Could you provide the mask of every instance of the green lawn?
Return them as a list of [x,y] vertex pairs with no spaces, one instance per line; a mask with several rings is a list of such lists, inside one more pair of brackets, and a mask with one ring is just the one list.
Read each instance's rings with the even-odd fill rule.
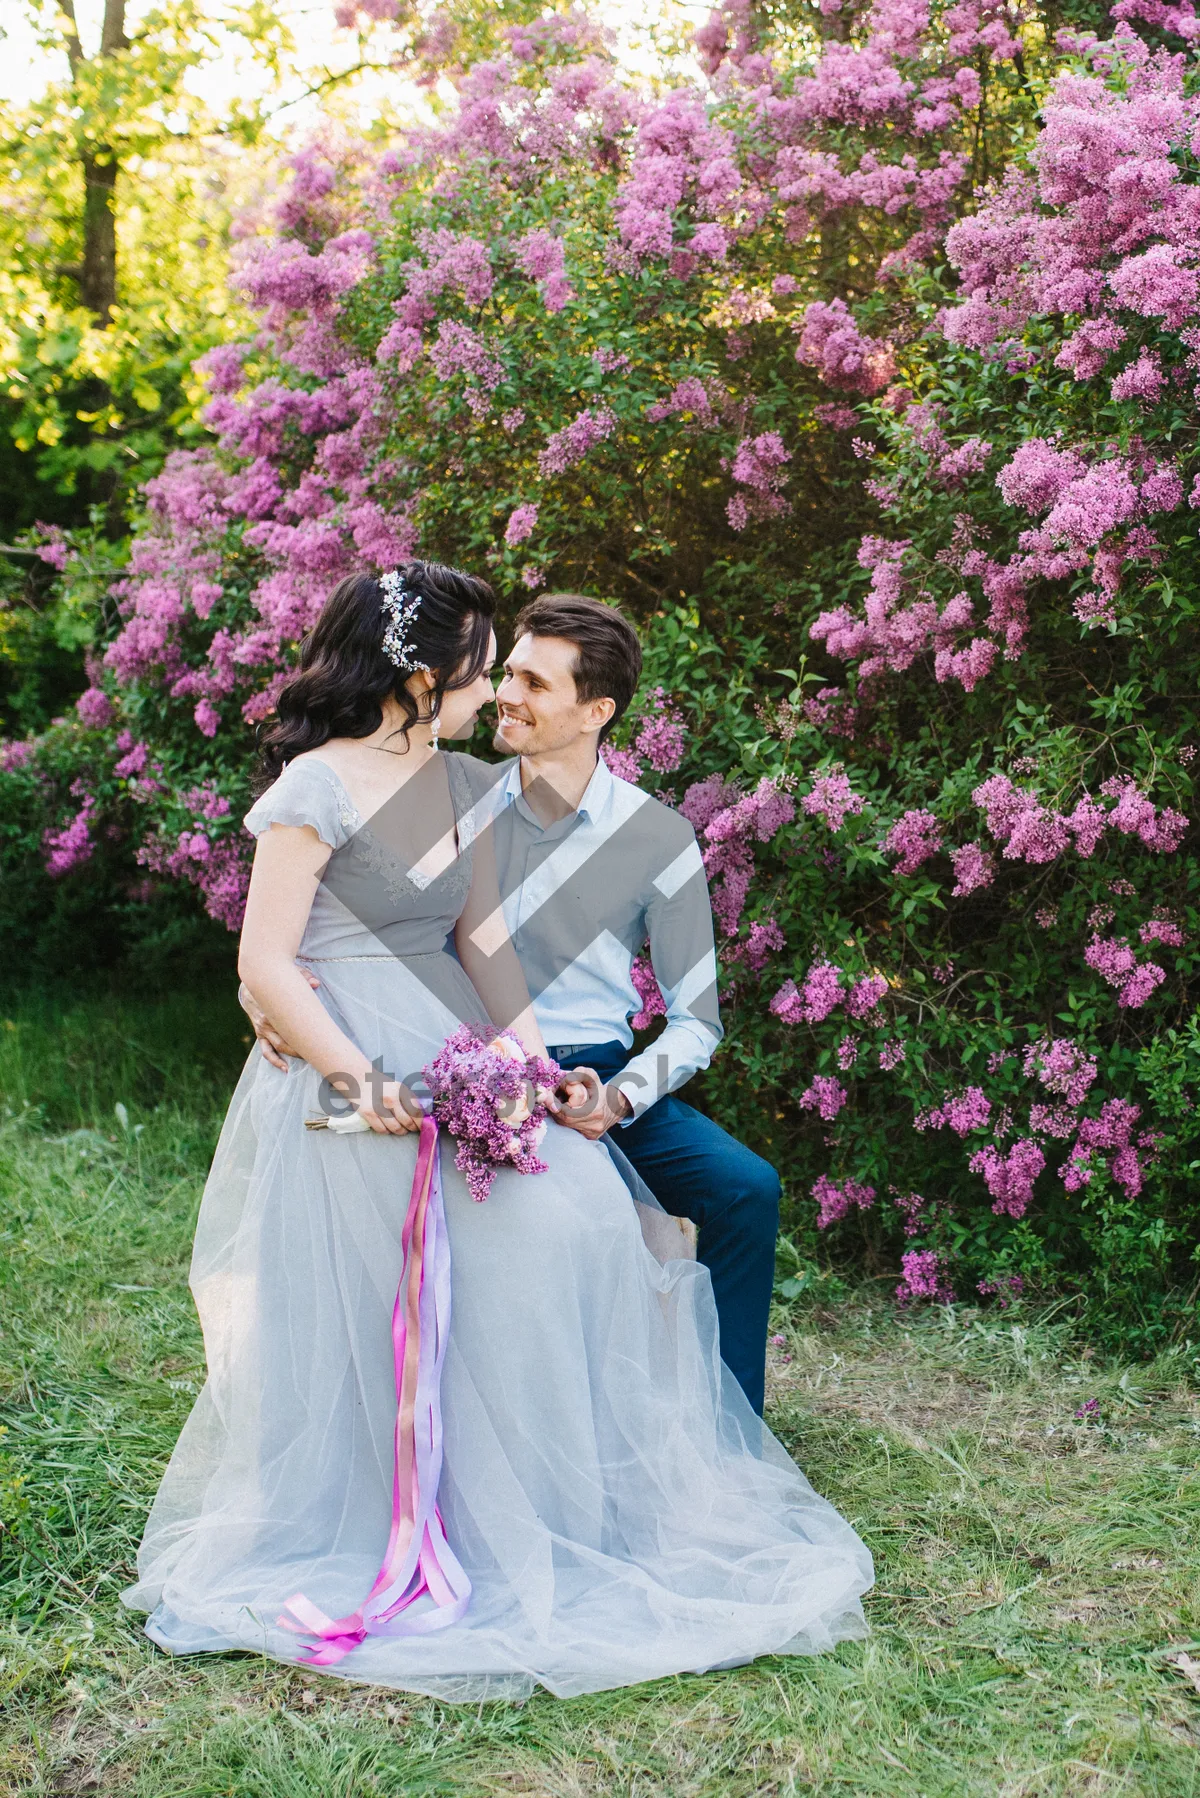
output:
[[345,1686],[246,1657],[172,1662],[153,1649],[118,1605],[151,1493],[202,1375],[201,1346],[185,1282],[192,1219],[242,1034],[228,1001],[180,994],[157,1003],[97,998],[70,1011],[20,1002],[0,1023],[0,1367],[2,1587],[0,1790],[24,1793],[339,1798],[398,1793],[531,1794],[567,1798],[816,1793],[912,1795],[1200,1795],[1200,1676],[1200,1595],[1200,1352],[1189,1345],[1154,1364],[1100,1365],[1055,1317],[958,1308],[898,1316],[874,1288],[831,1303],[818,1296],[779,1315],[786,1346],[772,1351],[770,1418],[812,1479],[856,1524],[878,1559],[870,1639],[814,1662],[782,1660],[590,1698],[463,1709]]

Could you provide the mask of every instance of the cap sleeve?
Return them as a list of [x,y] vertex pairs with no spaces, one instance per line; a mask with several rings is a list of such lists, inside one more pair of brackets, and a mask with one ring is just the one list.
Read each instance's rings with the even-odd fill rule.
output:
[[360,821],[344,789],[331,769],[316,761],[298,761],[290,764],[245,816],[244,825],[256,838],[275,824],[311,827],[327,846],[335,850],[341,847],[359,826]]

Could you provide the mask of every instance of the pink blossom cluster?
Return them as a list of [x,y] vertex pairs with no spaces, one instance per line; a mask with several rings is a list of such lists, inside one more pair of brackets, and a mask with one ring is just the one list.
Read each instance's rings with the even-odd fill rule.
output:
[[1127,1009],[1140,1008],[1166,978],[1165,970],[1153,961],[1139,962],[1128,942],[1120,938],[1094,936],[1085,948],[1084,957],[1086,964],[1100,974],[1105,981],[1119,992],[1118,1005]]
[[1141,1115],[1140,1106],[1128,1101],[1113,1098],[1104,1104],[1098,1117],[1080,1121],[1076,1140],[1059,1174],[1067,1191],[1077,1191],[1091,1183],[1098,1161],[1105,1162],[1112,1177],[1129,1198],[1138,1197],[1144,1182],[1144,1154],[1152,1154],[1157,1139],[1153,1133],[1144,1132],[1134,1139],[1134,1131]]
[[861,565],[871,570],[870,588],[861,618],[844,605],[818,615],[808,633],[838,659],[857,662],[860,688],[886,673],[902,673],[932,649],[935,678],[940,682],[954,679],[969,692],[991,671],[1004,642],[1007,652],[1018,653],[1026,627],[1022,580],[1014,587],[1003,569],[977,550],[964,560],[964,567],[981,576],[985,596],[992,602],[984,626],[992,635],[971,637],[964,647],[955,647],[962,633],[973,626],[974,604],[965,591],[954,596],[943,608],[922,593],[911,599],[903,565],[910,540],[889,540],[869,535],[861,541],[858,558]]
[[1044,513],[1042,525],[1019,535],[1020,554],[1013,566],[1027,578],[1038,575],[1057,578],[1090,564],[1096,589],[1076,602],[1076,612],[1083,622],[1112,622],[1112,608],[1125,562],[1133,557],[1159,555],[1152,534],[1142,520],[1179,509],[1184,499],[1184,486],[1175,465],[1145,455],[1107,456],[1088,461],[1041,438],[1028,439],[998,474],[997,483],[1006,501],[1033,514]]
[[58,830],[47,829],[43,836],[44,863],[47,873],[53,878],[60,878],[91,858],[94,848],[93,828],[96,801],[89,795],[69,823]]
[[950,857],[955,876],[955,883],[952,889],[952,897],[961,897],[990,885],[995,877],[996,865],[993,857],[977,841],[951,850]]
[[441,380],[448,381],[456,372],[467,376],[466,397],[471,408],[478,415],[487,410],[487,397],[504,379],[504,367],[480,334],[472,328],[457,321],[444,319],[439,322],[435,341],[429,347],[429,358]]
[[820,1023],[842,1004],[845,995],[841,984],[842,970],[830,961],[812,963],[799,989],[794,980],[787,981],[770,1002],[770,1011],[786,1023]]
[[835,687],[825,687],[803,701],[801,709],[806,720],[818,727],[830,736],[852,740],[856,733],[859,721],[859,708],[851,703],[843,690]]
[[507,522],[504,535],[505,541],[510,547],[515,547],[526,541],[536,527],[540,510],[536,504],[524,503],[514,508]]
[[753,922],[750,926],[746,939],[740,950],[740,958],[753,973],[762,973],[772,955],[786,947],[786,940],[782,929],[774,919]]
[[[140,844],[136,858],[139,864],[155,872],[197,886],[208,914],[231,930],[240,929],[249,881],[250,856],[240,832],[214,832],[202,828],[206,797],[212,807],[223,805],[227,813],[229,804],[221,796],[199,790],[188,797],[192,811],[201,813],[191,828],[164,825]],[[210,819],[224,815],[214,808],[209,814]]]
[[581,409],[569,424],[549,435],[539,457],[539,470],[544,478],[563,473],[580,463],[596,445],[611,436],[617,421],[611,410],[603,406]]
[[113,716],[112,702],[107,692],[96,685],[88,687],[80,696],[76,702],[76,713],[85,728],[104,729],[112,722]]
[[1037,1040],[1026,1049],[1023,1060],[1023,1072],[1027,1078],[1036,1077],[1049,1092],[1062,1098],[1070,1108],[1075,1109],[1082,1105],[1098,1074],[1097,1060],[1068,1038],[1049,1037]]
[[818,1206],[817,1227],[823,1230],[844,1218],[852,1207],[867,1211],[874,1203],[877,1194],[872,1186],[850,1178],[838,1183],[826,1175],[820,1175],[810,1191]]
[[904,812],[887,833],[884,842],[886,852],[898,857],[894,872],[900,876],[911,875],[941,849],[942,840],[938,821],[932,813],[918,809],[911,809]]
[[904,1219],[903,1232],[906,1238],[919,1234],[927,1222],[925,1215],[926,1199],[917,1192],[901,1193],[892,1188],[893,1203]]
[[835,299],[829,302],[814,301],[807,307],[800,324],[796,358],[801,363],[814,368],[822,382],[829,387],[870,397],[883,391],[895,377],[894,353],[891,344],[876,342],[862,334],[844,301]]
[[943,1303],[952,1303],[955,1296],[938,1252],[931,1250],[912,1250],[904,1253],[901,1258],[902,1280],[895,1290],[898,1303],[907,1304],[917,1299],[928,1299]]
[[1179,926],[1169,919],[1155,918],[1139,927],[1139,937],[1142,943],[1148,945],[1155,942],[1161,942],[1164,946],[1179,948],[1184,946],[1186,939]]
[[547,311],[554,313],[560,312],[575,296],[575,291],[566,273],[564,240],[542,229],[532,229],[516,240],[514,253],[521,268],[528,278],[537,282]]
[[914,1128],[918,1131],[948,1127],[962,1139],[973,1131],[986,1128],[991,1118],[991,1104],[979,1086],[969,1086],[961,1093],[950,1097],[941,1106],[919,1113],[914,1119]]
[[666,1003],[648,954],[644,951],[634,958],[631,970],[631,980],[641,1002],[640,1010],[630,1018],[631,1027],[638,1031],[647,1029],[655,1018],[666,1015]]
[[614,209],[622,243],[635,261],[645,258],[670,258],[672,270],[685,279],[699,263],[723,262],[736,227],[734,215],[744,187],[732,132],[713,120],[701,94],[693,89],[677,88],[644,115],[638,127],[627,173],[619,189]]
[[976,1290],[984,1297],[997,1296],[1000,1309],[1007,1309],[1013,1299],[1021,1296],[1025,1288],[1024,1279],[1019,1275],[1001,1275],[994,1279],[982,1279],[977,1283]]
[[[1080,381],[1095,379],[1121,351],[1128,357],[1109,378],[1110,395],[1144,413],[1164,401],[1176,383],[1200,386],[1200,269],[1196,268],[1195,185],[1176,146],[1193,141],[1200,123],[1200,102],[1185,79],[1183,58],[1147,49],[1125,22],[1135,17],[1195,39],[1200,29],[1191,5],[1167,6],[1160,0],[1117,0],[1117,31],[1107,45],[1085,37],[1075,46],[1094,67],[1061,74],[1046,100],[1036,152],[1027,167],[1011,166],[996,194],[950,229],[946,250],[960,274],[961,302],[942,314],[941,325],[950,340],[980,348],[1011,346],[1029,320],[1059,317],[1073,321],[1054,361]],[[1122,569],[1129,560],[1160,558],[1150,521],[1181,507],[1185,491],[1176,465],[1148,457],[1135,443],[1131,454],[1032,437],[996,477],[1007,502],[1043,518],[1038,528],[1021,533],[1019,554],[1010,565],[1014,577],[1061,579],[1091,564],[1093,584],[1073,604],[1084,624],[1113,624]],[[1155,347],[1145,341],[1148,329],[1174,334],[1179,350],[1173,357],[1161,336]]]
[[832,833],[840,830],[847,817],[861,814],[865,808],[865,801],[853,790],[841,764],[835,764],[829,771],[814,778],[810,791],[802,800],[802,809],[806,815],[822,819]]
[[[768,777],[763,777],[754,792],[728,799],[728,787],[708,781],[693,785],[679,808],[703,837],[703,861],[711,884],[713,912],[727,935],[736,935],[754,873],[754,842],[768,843],[782,827],[794,821],[795,808],[790,796]],[[704,824],[697,821],[707,813]]]
[[968,1164],[971,1171],[982,1175],[993,1199],[992,1212],[1017,1219],[1024,1215],[1032,1199],[1034,1186],[1045,1165],[1045,1154],[1033,1139],[1023,1138],[1013,1144],[1006,1155],[1002,1155],[993,1145],[987,1145],[972,1156]]
[[882,975],[872,974],[853,980],[847,989],[843,984],[843,970],[834,963],[825,960],[811,964],[799,988],[793,980],[786,981],[771,1001],[770,1011],[784,1022],[791,1024],[822,1022],[842,1004],[851,1018],[859,1022],[874,1018],[888,990],[888,983]]
[[1056,861],[1071,846],[1084,859],[1094,855],[1105,833],[1111,828],[1124,835],[1137,835],[1145,848],[1167,854],[1178,848],[1187,828],[1187,818],[1168,807],[1159,812],[1132,780],[1122,776],[1103,783],[1100,795],[1115,802],[1108,811],[1085,792],[1069,814],[1043,805],[1035,791],[1018,788],[1006,774],[995,774],[973,790],[972,800],[985,814],[988,831],[1002,847],[1003,858],[1040,865]]
[[639,758],[632,749],[618,747],[606,742],[600,749],[600,757],[616,778],[627,782],[632,785],[639,785],[643,772],[643,767]]
[[822,1120],[832,1123],[847,1102],[848,1094],[840,1082],[835,1077],[818,1075],[814,1077],[810,1085],[801,1095],[799,1101],[801,1108],[817,1110]]
[[657,688],[648,696],[646,714],[639,726],[634,739],[636,750],[656,773],[670,773],[679,768],[684,756],[686,739],[684,722],[678,707],[667,697],[662,688]]
[[728,502],[726,510],[730,524],[736,531],[744,530],[749,523],[784,514],[790,510],[790,504],[780,492],[786,480],[785,467],[792,458],[778,433],[771,430],[739,444],[730,469],[732,480],[742,488]]
[[473,1200],[486,1201],[499,1166],[509,1165],[526,1174],[547,1171],[535,1151],[546,1129],[546,1101],[562,1072],[555,1063],[528,1054],[512,1032],[490,1039],[481,1031],[463,1024],[450,1036],[421,1074],[431,1095],[433,1114],[456,1141],[455,1166],[464,1176]]

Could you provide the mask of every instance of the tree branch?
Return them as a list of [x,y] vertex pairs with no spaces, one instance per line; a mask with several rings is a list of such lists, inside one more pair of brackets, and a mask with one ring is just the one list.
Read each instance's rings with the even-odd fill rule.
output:
[[125,32],[126,0],[105,0],[100,53],[105,58],[129,47]]
[[85,60],[79,37],[73,0],[59,0],[60,11],[67,22],[66,47],[72,82],[76,81],[80,68]]

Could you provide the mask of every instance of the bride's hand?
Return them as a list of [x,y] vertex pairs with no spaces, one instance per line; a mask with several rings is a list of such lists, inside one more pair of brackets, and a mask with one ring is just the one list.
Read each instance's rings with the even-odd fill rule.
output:
[[365,1088],[358,1106],[359,1114],[372,1130],[378,1133],[401,1134],[419,1131],[424,1114],[418,1100],[408,1087],[398,1081],[384,1081],[374,1085],[374,1093],[379,1094],[378,1109],[373,1108],[371,1102],[373,1095],[370,1087]]

